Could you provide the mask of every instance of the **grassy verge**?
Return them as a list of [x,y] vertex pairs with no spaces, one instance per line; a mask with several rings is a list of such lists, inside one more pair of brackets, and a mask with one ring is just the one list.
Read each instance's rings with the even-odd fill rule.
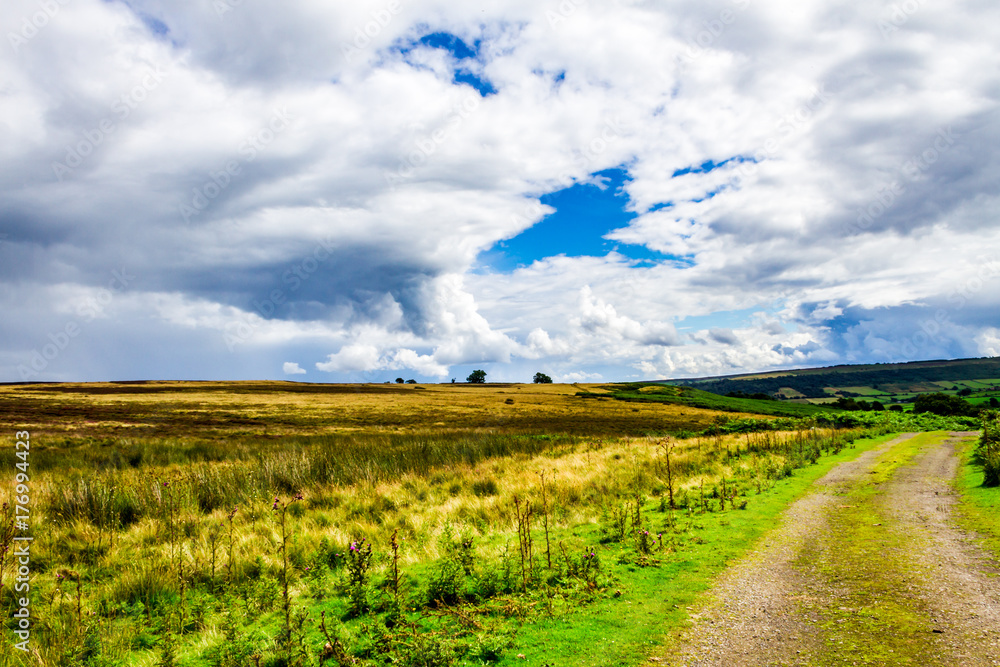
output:
[[773,528],[781,513],[788,505],[808,491],[811,485],[837,464],[852,459],[892,437],[887,435],[858,441],[838,454],[825,457],[815,464],[798,470],[791,476],[777,482],[770,491],[750,497],[745,510],[690,515],[678,513],[674,521],[674,552],[666,555],[657,567],[638,567],[631,562],[618,563],[618,546],[601,546],[601,561],[612,564],[610,571],[619,583],[586,608],[524,626],[519,632],[516,644],[500,665],[636,665],[644,661],[656,648],[670,642],[668,635],[687,624],[688,609],[729,564],[749,551],[766,532]]
[[978,437],[970,437],[959,443],[958,448],[961,463],[955,482],[955,488],[960,495],[958,519],[961,526],[976,533],[982,537],[982,546],[996,558],[1000,559],[1000,488],[995,487],[991,488],[983,486],[983,470],[972,462],[972,455]]

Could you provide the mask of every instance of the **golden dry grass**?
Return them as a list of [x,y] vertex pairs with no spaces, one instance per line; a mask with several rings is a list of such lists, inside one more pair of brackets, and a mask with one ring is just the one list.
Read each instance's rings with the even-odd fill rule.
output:
[[317,434],[334,432],[383,430],[402,431],[432,428],[497,430],[521,433],[563,433],[579,435],[640,435],[655,432],[706,429],[720,413],[669,404],[620,402],[609,398],[583,400],[575,396],[578,391],[604,392],[599,385],[446,384],[412,385],[378,385],[374,384],[316,385],[285,382],[150,382],[23,385],[0,385],[0,429],[27,429],[42,432],[116,434],[188,435],[220,433]]

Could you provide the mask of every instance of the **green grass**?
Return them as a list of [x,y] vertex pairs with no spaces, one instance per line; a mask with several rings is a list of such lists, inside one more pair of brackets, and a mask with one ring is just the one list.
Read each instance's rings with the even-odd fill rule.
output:
[[1000,561],[1000,488],[996,487],[991,488],[982,486],[983,473],[980,467],[972,463],[972,453],[978,440],[975,436],[962,441],[959,448],[961,464],[954,486],[960,495],[958,518],[963,527],[976,533],[982,537],[982,546]]
[[[695,515],[691,521],[691,530],[676,553],[668,555],[661,566],[656,568],[614,567],[612,571],[623,582],[615,588],[623,593],[620,598],[613,597],[614,591],[608,591],[598,602],[580,611],[552,620],[543,620],[523,628],[518,636],[516,646],[500,665],[531,665],[628,666],[642,664],[651,654],[660,653],[670,644],[669,634],[686,625],[688,609],[729,564],[751,550],[760,538],[772,528],[785,507],[808,491],[812,484],[836,465],[855,458],[893,436],[886,436],[858,441],[838,454],[822,458],[818,463],[798,470],[790,477],[777,482],[769,492],[749,498],[747,509]],[[614,551],[604,546],[603,562],[614,562]],[[680,514],[677,523],[687,527],[689,519]],[[525,656],[524,661],[515,657],[519,652]]]
[[[670,385],[633,383],[622,385],[609,385],[605,388],[610,391],[613,398],[624,401],[661,403],[681,405],[696,408],[729,412],[738,412],[781,417],[806,418],[831,411],[819,406],[788,402],[727,397],[688,387],[678,387]],[[580,393],[586,397],[596,397],[596,394],[590,395]]]
[[[687,619],[686,609],[722,570],[756,542],[785,507],[833,465],[875,444],[867,440],[849,448],[864,427],[870,435],[898,430],[883,422],[857,425],[854,431],[834,430],[812,421],[758,419],[761,425],[793,424],[792,430],[726,434],[725,425],[740,426],[742,418],[720,408],[775,408],[779,402],[730,399],[678,388],[630,386],[644,402],[617,401],[594,386],[591,401],[574,395],[581,387],[494,386],[481,388],[286,387],[272,384],[192,387],[180,385],[0,387],[6,416],[26,413],[31,420],[32,564],[32,593],[44,607],[35,634],[43,667],[123,664],[154,667],[169,624],[181,630],[176,637],[181,666],[209,667],[212,648],[255,641],[267,667],[281,665],[282,600],[274,597],[285,571],[272,499],[305,496],[288,511],[290,591],[294,606],[313,617],[303,628],[310,658],[300,664],[317,667],[324,640],[317,626],[320,612],[365,667],[399,664],[472,665],[497,662],[496,652],[513,636],[500,664],[639,664]],[[346,619],[350,592],[343,560],[351,541],[365,538],[375,546],[368,592],[376,610]],[[640,556],[634,531],[621,540],[611,535],[611,508],[640,497],[644,528],[666,533],[666,549]],[[532,504],[535,573],[524,592],[512,571],[519,537],[511,519],[516,502]],[[457,563],[451,533],[475,540],[475,567],[455,580],[460,589],[442,609],[428,597],[432,582]],[[402,546],[403,619],[389,625],[385,582],[391,562],[390,539],[397,533]],[[593,549],[602,566],[592,582],[560,561],[559,542],[575,557]],[[551,508],[552,569],[545,564],[541,476]],[[79,616],[73,586],[55,577],[64,568],[79,571],[83,586]],[[0,466],[14,471],[12,429],[0,438]],[[725,485],[746,508],[719,510],[718,490]],[[0,667],[27,664],[7,643],[0,643]],[[677,428],[690,432],[708,427],[713,434],[686,438],[651,435]],[[712,412],[688,403],[649,402],[650,393],[706,404]],[[671,475],[680,511],[665,512]],[[0,592],[0,609],[12,603],[7,585]],[[440,651],[455,651],[453,659],[423,659]],[[702,512],[701,488],[713,511]],[[7,485],[2,499],[10,501],[15,486]],[[240,636],[225,639],[226,626]],[[230,573],[228,535],[233,539]]]

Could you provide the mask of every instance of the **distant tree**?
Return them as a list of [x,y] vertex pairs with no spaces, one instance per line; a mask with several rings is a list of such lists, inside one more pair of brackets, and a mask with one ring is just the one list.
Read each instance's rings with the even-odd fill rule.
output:
[[478,384],[485,383],[487,374],[485,371],[476,369],[467,378],[467,383],[473,383]]
[[944,416],[952,415],[965,416],[973,416],[978,412],[976,408],[964,400],[955,396],[938,392],[936,393],[920,394],[915,398],[913,412],[917,414],[927,412]]
[[731,391],[726,394],[727,397],[735,398],[759,400],[777,400],[774,396],[761,392],[757,392],[749,394],[743,391]]
[[403,384],[404,383],[404,379],[401,377],[397,377],[395,381],[395,382],[399,384]]
[[862,408],[854,398],[849,398],[839,397],[832,405],[837,408],[844,410],[853,411],[861,410]]
[[972,389],[968,387],[966,387],[957,392],[957,395],[962,397],[969,396],[973,393]]
[[989,400],[989,406],[992,408],[996,408],[1000,407],[1000,401],[995,397],[991,397]]
[[553,381],[551,377],[545,374],[540,372],[536,372],[533,379],[533,383],[539,384],[546,383],[552,383]]
[[871,410],[876,411],[885,411],[885,406],[880,401],[874,400],[871,405]]
[[898,412],[903,412],[904,410],[902,406],[897,404],[895,405],[890,406],[889,411]]
[[414,379],[407,379],[406,382],[408,384],[417,384],[417,381]]

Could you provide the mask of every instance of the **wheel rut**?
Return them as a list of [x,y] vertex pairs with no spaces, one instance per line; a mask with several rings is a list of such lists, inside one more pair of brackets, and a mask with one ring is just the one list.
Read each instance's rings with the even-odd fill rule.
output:
[[996,560],[981,551],[973,537],[955,527],[951,519],[955,500],[951,484],[958,467],[955,444],[964,433],[946,439],[904,434],[838,466],[815,484],[813,491],[788,507],[779,526],[764,537],[755,549],[723,572],[702,604],[692,610],[692,626],[673,638],[667,655],[652,658],[659,663],[678,666],[865,665],[1000,665],[1000,579]]

